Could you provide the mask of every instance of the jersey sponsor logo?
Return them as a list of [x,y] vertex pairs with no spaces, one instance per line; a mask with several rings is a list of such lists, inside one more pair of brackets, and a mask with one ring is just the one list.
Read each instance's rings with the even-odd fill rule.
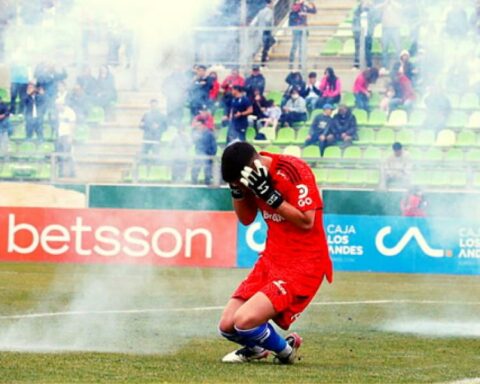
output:
[[375,239],[375,243],[378,250],[383,256],[391,257],[399,255],[413,238],[414,239],[424,254],[430,257],[439,258],[448,257],[449,253],[442,249],[437,249],[433,248],[429,245],[418,227],[410,227],[398,242],[397,244],[390,248],[385,245],[384,241],[386,237],[392,233],[392,226],[388,226],[380,229],[377,234]]
[[287,294],[287,290],[282,286],[287,283],[286,282],[282,280],[276,280],[278,281],[273,281],[273,283],[279,290],[282,295],[286,295]]
[[303,184],[297,185],[297,187],[299,191],[299,194],[298,199],[299,197],[298,204],[301,207],[312,205],[313,201],[309,196],[308,198],[309,191],[308,187]]
[[283,222],[285,220],[284,217],[276,213],[274,213],[272,214],[266,211],[263,211],[263,216],[264,220],[269,220],[273,221],[277,223]]

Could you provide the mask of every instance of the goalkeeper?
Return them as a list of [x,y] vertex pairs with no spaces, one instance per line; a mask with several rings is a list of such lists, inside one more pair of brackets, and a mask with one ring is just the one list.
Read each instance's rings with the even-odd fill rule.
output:
[[274,361],[283,364],[292,364],[296,359],[298,349],[302,343],[300,336],[293,332],[284,339],[268,321],[272,320],[286,331],[312,300],[325,277],[332,283],[333,272],[322,222],[322,203],[313,173],[307,164],[296,157],[266,153],[257,153],[253,146],[244,142],[236,142],[226,148],[222,156],[222,177],[231,187],[234,209],[243,225],[251,225],[260,209],[268,227],[268,231],[265,250],[260,256],[252,271],[233,294],[222,315],[219,326],[221,335],[243,347],[223,357],[222,362],[241,363],[266,358],[271,351],[275,354]]

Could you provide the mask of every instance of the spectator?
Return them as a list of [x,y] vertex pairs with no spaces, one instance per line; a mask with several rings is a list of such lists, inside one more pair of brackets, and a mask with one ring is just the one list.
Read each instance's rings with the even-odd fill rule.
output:
[[254,96],[255,90],[258,90],[262,96],[264,94],[266,81],[263,75],[260,71],[260,66],[253,65],[251,75],[246,79],[245,84],[245,88],[247,97],[252,100]]
[[209,110],[207,105],[204,105],[199,112],[197,116],[195,116],[192,122],[192,128],[196,128],[200,125],[204,126],[213,131],[215,130],[215,125],[214,118],[212,114]]
[[414,80],[416,73],[416,69],[412,62],[410,60],[410,54],[407,50],[403,50],[400,55],[400,61],[393,66],[392,70],[392,74],[394,74],[396,70],[397,71],[403,74],[414,84]]
[[215,106],[220,92],[220,84],[218,80],[218,76],[217,72],[212,71],[209,75],[210,80],[212,87],[209,93],[209,105],[212,112],[215,110]]
[[66,99],[66,103],[69,107],[73,109],[75,113],[77,118],[77,122],[84,122],[88,116],[90,107],[89,100],[86,96],[84,91],[82,87],[77,84],[72,89],[67,95]]
[[407,111],[411,109],[416,98],[415,92],[413,88],[412,84],[408,77],[401,72],[396,71],[393,77],[392,85],[394,92],[394,96],[390,103],[389,108],[389,112],[402,107],[407,110]]
[[354,68],[360,68],[360,54],[361,34],[362,24],[361,26],[362,18],[362,14],[365,14],[365,19],[367,22],[365,33],[364,47],[365,63],[368,68],[372,68],[372,52],[373,36],[376,24],[375,16],[372,10],[372,0],[361,0],[359,5],[355,8],[352,25],[353,29],[355,43]]
[[233,97],[232,91],[234,86],[244,87],[245,83],[244,77],[240,76],[238,68],[233,68],[230,75],[225,78],[221,85],[221,88],[223,92],[223,103],[225,111],[230,110]]
[[313,2],[306,0],[295,0],[291,8],[289,16],[289,27],[295,28],[293,31],[293,38],[292,45],[289,57],[290,69],[292,69],[297,51],[298,53],[300,65],[299,66],[301,69],[302,60],[304,53],[303,40],[307,32],[304,28],[307,26],[307,18],[308,14],[315,14],[317,11],[315,4]]
[[384,166],[384,183],[387,188],[393,187],[408,187],[410,184],[410,175],[412,166],[409,154],[404,150],[402,144],[397,142],[392,145],[393,153],[388,157]]
[[58,100],[56,104],[58,123],[58,132],[55,151],[59,154],[58,160],[59,168],[59,177],[75,177],[75,168],[72,153],[72,146],[76,121],[76,116],[74,111],[69,107],[65,105],[62,101]]
[[341,96],[341,84],[340,80],[336,75],[332,67],[328,67],[325,71],[324,76],[321,81],[319,88],[322,93],[322,96],[317,105],[318,108],[322,108],[324,104],[331,104],[333,105],[339,103]]
[[357,131],[357,124],[356,117],[352,113],[350,109],[345,105],[340,105],[337,114],[333,118],[334,123],[332,129],[335,137],[335,141],[340,143],[346,146],[351,145],[353,140],[358,140]]
[[451,104],[449,99],[446,95],[441,87],[437,85],[430,88],[425,98],[424,102],[426,109],[426,116],[422,126],[426,129],[431,129],[439,131],[445,128],[448,119],[450,115],[452,109]]
[[317,74],[318,73],[314,72],[309,73],[307,83],[301,94],[301,96],[305,99],[308,112],[310,113],[317,107],[318,101],[322,95],[322,93],[319,88],[319,84],[317,82]]
[[106,115],[110,118],[112,113],[112,108],[117,99],[117,92],[113,75],[107,66],[100,66],[99,73],[96,86],[96,105],[97,105],[104,109]]
[[154,154],[158,154],[162,134],[167,130],[168,125],[166,116],[161,113],[158,102],[155,98],[150,101],[150,110],[143,115],[140,124],[140,129],[144,131],[142,149],[142,154],[147,156],[151,152]]
[[390,81],[387,85],[383,99],[380,102],[380,106],[379,104],[380,110],[381,110],[387,114],[389,114],[390,110],[390,105],[395,96],[395,90],[391,82]]
[[67,73],[65,69],[58,71],[53,63],[40,63],[35,70],[35,77],[37,81],[37,87],[43,89],[45,100],[45,115],[48,115],[49,120],[52,125],[55,125],[56,113],[56,100],[58,96],[58,90],[59,84],[67,78]]
[[187,96],[187,90],[189,86],[189,79],[185,71],[180,67],[176,67],[164,80],[162,84],[162,92],[165,97],[166,103],[166,111],[169,124],[176,127],[182,126],[183,112]]
[[256,89],[252,100],[251,101],[253,110],[251,116],[250,114],[250,119],[253,120],[253,126],[255,130],[257,135],[256,140],[259,134],[259,127],[258,125],[259,121],[264,120],[266,117],[267,100],[265,98],[260,92],[260,91]]
[[27,96],[25,100],[25,112],[26,134],[27,139],[31,139],[34,133],[39,141],[43,141],[43,125],[46,105],[45,94],[44,90],[33,83],[29,83],[27,90]]
[[303,122],[308,119],[306,104],[305,99],[301,97],[298,89],[292,89],[291,95],[289,99],[283,108],[283,112],[279,122],[281,127],[287,124],[291,127],[296,123]]
[[217,149],[217,144],[215,136],[212,131],[204,124],[198,124],[193,131],[193,139],[196,157],[197,155],[203,157],[195,160],[191,170],[192,184],[198,184],[198,176],[203,166],[205,179],[204,183],[211,186],[213,177],[213,159],[204,157],[212,157],[216,155]]
[[189,90],[189,102],[190,106],[191,118],[197,115],[203,105],[207,104],[208,106],[210,92],[212,88],[212,82],[211,78],[207,76],[206,71],[206,66],[201,65],[196,68],[196,73]]
[[172,163],[172,182],[184,182],[187,171],[188,165],[188,160],[190,149],[192,144],[190,135],[186,133],[182,125],[177,127],[177,131],[170,144],[171,151],[174,155]]
[[[262,67],[269,59],[269,53],[270,49],[276,42],[273,36],[272,32],[274,24],[273,0],[265,0],[266,6],[256,15],[254,26],[264,28],[262,32],[262,42],[263,46],[261,59]],[[248,94],[248,88],[247,90],[247,96]]]
[[306,85],[300,72],[292,72],[287,75],[285,81],[288,85],[286,90],[284,93],[281,104],[281,107],[283,107],[289,99],[291,94],[292,90],[295,89],[299,90],[300,93],[304,93],[304,89]]
[[97,80],[92,74],[90,66],[84,66],[82,74],[77,77],[77,83],[83,90],[84,94],[88,101],[89,106],[95,104],[95,100],[97,93]]
[[9,107],[0,97],[0,154],[5,155],[8,151],[8,141],[11,134],[11,128],[9,119],[10,113]]
[[27,95],[26,91],[28,86],[29,80],[28,69],[25,65],[13,64],[10,70],[10,96],[11,94],[10,103],[10,111],[12,115],[17,113],[16,105],[17,97],[19,100],[19,105],[18,114],[24,114],[25,104],[25,99]]
[[304,145],[306,146],[313,145],[318,145],[320,149],[321,156],[323,156],[325,148],[335,142],[334,127],[334,122],[331,116],[333,112],[333,106],[326,104],[323,108],[323,114],[316,116],[311,125],[310,130]]
[[353,90],[355,98],[355,104],[356,108],[366,110],[364,111],[370,112],[369,101],[371,94],[369,87],[370,85],[375,83],[378,79],[379,73],[377,68],[368,68],[357,76],[354,85]]
[[425,209],[429,203],[425,199],[422,191],[417,187],[412,187],[407,193],[405,197],[401,200],[400,207],[402,212],[402,216],[409,217],[426,217],[427,215]]
[[245,94],[243,86],[234,85],[232,91],[233,98],[230,109],[228,114],[229,118],[229,127],[227,135],[227,144],[235,140],[245,141],[246,137],[246,131],[248,127],[248,116],[253,113],[253,108],[251,103]]
[[267,107],[265,113],[265,117],[262,122],[263,126],[263,128],[267,128],[271,127],[275,129],[275,131],[276,131],[280,117],[281,117],[281,108],[278,106],[276,106],[274,100],[267,100]]
[[401,16],[403,12],[402,5],[398,0],[385,0],[375,8],[381,12],[382,34],[382,61],[383,71],[390,67],[391,59],[390,51],[393,45],[394,54],[397,58],[401,50],[400,36],[400,31],[404,21]]

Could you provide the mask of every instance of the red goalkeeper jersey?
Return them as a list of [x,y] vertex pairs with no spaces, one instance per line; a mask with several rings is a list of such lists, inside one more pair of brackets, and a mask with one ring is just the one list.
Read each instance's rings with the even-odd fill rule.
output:
[[315,209],[315,219],[313,227],[309,230],[303,230],[288,222],[260,199],[256,199],[258,206],[261,210],[265,221],[268,227],[266,246],[262,256],[274,269],[296,271],[309,274],[314,273],[319,268],[327,272],[327,280],[332,281],[331,262],[328,251],[328,247],[323,226],[323,219],[322,215],[323,205],[313,172],[305,162],[298,158],[286,155],[279,155],[262,152],[259,154],[273,159],[269,170],[273,183],[274,188],[278,190],[286,201],[303,212]]

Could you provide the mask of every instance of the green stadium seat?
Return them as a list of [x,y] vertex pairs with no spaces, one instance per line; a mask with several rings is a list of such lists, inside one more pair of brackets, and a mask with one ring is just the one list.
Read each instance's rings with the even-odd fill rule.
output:
[[367,125],[372,126],[377,126],[381,127],[385,125],[386,124],[387,118],[385,112],[384,112],[380,110],[373,110],[370,114],[369,120]]
[[349,174],[347,179],[345,180],[345,184],[356,186],[358,186],[362,185],[366,183],[366,171],[361,169],[352,169],[354,170],[349,170]]
[[351,92],[344,92],[342,95],[341,99],[341,103],[346,105],[350,108],[353,108],[355,105],[355,97],[353,93]]
[[406,111],[402,110],[394,110],[390,115],[389,117],[386,125],[392,127],[399,127],[406,126],[408,121],[408,117]]
[[43,133],[45,141],[46,140],[54,140],[54,134],[53,127],[49,124],[44,124],[44,129]]
[[373,92],[369,100],[369,106],[372,108],[376,108],[380,105],[381,99],[381,97],[379,93],[375,92]]
[[16,164],[12,164],[12,172],[13,178],[25,180],[26,179],[31,179],[35,178],[37,170],[33,164],[25,163],[18,163]]
[[220,144],[226,144],[227,140],[227,138],[228,128],[220,128],[217,133],[217,143]]
[[449,181],[448,185],[452,186],[453,187],[465,187],[467,184],[467,176],[465,172],[458,171],[456,172],[450,172],[449,175]]
[[479,98],[477,94],[473,93],[467,93],[461,98],[460,107],[460,108],[465,109],[477,109],[480,107]]
[[37,145],[37,152],[40,154],[45,155],[43,156],[48,155],[54,152],[55,152],[55,144],[51,142],[43,142]]
[[423,158],[423,149],[412,147],[410,147],[407,151],[410,156],[411,159],[414,160],[422,160]]
[[92,107],[92,108],[86,120],[88,124],[100,124],[104,122],[105,120],[105,113],[103,108],[99,107]]
[[295,142],[295,130],[292,128],[281,128],[278,132],[275,140],[274,143],[283,145],[290,144]]
[[26,138],[26,131],[24,126],[19,126],[21,125],[14,127],[13,133],[11,137],[9,137],[13,140],[25,140]]
[[314,168],[313,171],[317,183],[326,183],[328,180],[328,173],[327,169],[323,168]]
[[480,129],[480,111],[475,111],[470,115],[469,120],[467,124],[467,128],[474,129]]
[[437,146],[445,147],[449,147],[455,145],[456,141],[456,137],[455,132],[449,129],[444,129],[439,132],[438,132],[435,144]]
[[261,133],[263,133],[269,142],[270,141],[274,141],[276,137],[276,129],[273,127],[269,127],[267,128],[263,128],[261,129]]
[[9,102],[10,98],[9,92],[8,90],[4,88],[0,88],[0,97],[5,103]]
[[251,143],[252,142],[254,141],[256,136],[256,132],[254,128],[250,127],[248,127],[246,133],[246,141]]
[[353,38],[353,34],[352,25],[353,24],[344,22],[338,25],[338,27],[337,32],[336,30],[335,36],[339,37],[348,38]]
[[90,137],[90,129],[88,125],[84,124],[80,124],[76,126],[74,134],[75,141],[82,142],[87,141]]
[[389,128],[381,128],[377,133],[376,135],[375,144],[380,145],[392,145],[395,141],[395,133],[393,129]]
[[362,149],[356,146],[348,146],[344,151],[343,155],[343,159],[353,160],[357,160],[362,158]]
[[431,180],[431,171],[421,170],[417,170],[413,172],[412,177],[412,183],[413,185],[422,186],[429,185]]
[[471,162],[480,162],[480,150],[478,149],[472,149],[474,150],[469,150],[465,156],[465,160],[470,163]]
[[358,140],[355,142],[360,145],[364,145],[374,143],[375,139],[375,133],[373,129],[371,128],[359,128],[357,132],[358,136]]
[[433,161],[437,162],[442,160],[443,156],[443,151],[437,148],[431,148],[428,150],[423,152],[423,160],[429,161]]
[[383,34],[382,32],[383,32],[382,24],[377,24],[374,29],[373,38],[376,39],[381,39]]
[[13,177],[12,166],[10,163],[6,163],[5,161],[5,163],[1,163],[0,168],[0,179],[10,179]]
[[396,141],[399,142],[404,145],[410,145],[414,143],[416,139],[416,137],[415,132],[411,129],[403,129],[398,132],[397,133],[396,137]]
[[363,158],[367,160],[380,160],[382,157],[382,152],[380,148],[376,147],[367,147],[363,154]]
[[407,126],[412,127],[420,127],[424,123],[426,116],[426,111],[422,110],[414,110],[410,115],[407,125]]
[[17,150],[15,154],[14,155],[15,158],[22,159],[30,159],[34,158],[37,151],[37,149],[35,143],[31,141],[23,141],[17,145]]
[[341,55],[348,56],[353,56],[355,53],[355,43],[353,38],[348,38],[350,39],[345,40],[341,51]]
[[323,158],[324,157],[326,159],[340,159],[342,156],[341,150],[339,147],[335,146],[330,146],[325,149]]
[[367,125],[368,121],[368,115],[366,111],[362,109],[354,109],[353,112],[352,112],[356,119],[357,123],[358,126],[362,126]]
[[419,145],[424,146],[428,146],[432,145],[435,141],[435,132],[432,130],[423,130],[419,131],[417,136],[416,139],[416,144]]
[[337,56],[342,51],[343,47],[342,42],[338,39],[333,38],[333,39],[328,40],[326,44],[321,53],[322,56]]
[[295,144],[304,144],[308,135],[309,135],[309,127],[304,127],[300,129],[299,129],[296,135],[295,141]]
[[446,160],[449,162],[463,162],[464,160],[464,153],[462,149],[456,148],[450,148],[446,154],[445,159]]
[[37,172],[36,174],[36,178],[40,180],[50,180],[52,176],[51,165],[52,164],[46,163],[40,163],[38,166]]
[[365,184],[370,185],[376,185],[376,186],[380,184],[380,171],[378,170],[367,170],[365,173],[365,178],[364,180]]
[[381,55],[382,53],[382,49],[381,42],[377,39],[373,39],[372,44],[372,54],[375,55]]
[[[219,108],[215,110],[214,117],[214,121],[217,127],[220,126],[221,126],[222,121],[224,116],[224,112],[223,108]],[[187,115],[191,114],[189,113],[189,111]]]
[[329,169],[327,179],[329,184],[345,184],[348,179],[349,174],[348,170],[344,169]]
[[457,136],[457,139],[455,145],[460,147],[475,146],[477,145],[477,141],[475,132],[466,130],[463,130],[465,131],[461,131]]
[[436,186],[445,186],[449,184],[450,175],[446,172],[442,171],[431,171],[430,176],[429,185]]
[[295,145],[290,145],[286,147],[285,147],[283,151],[283,154],[297,157],[301,157],[301,154],[302,152],[300,147]]
[[280,147],[276,145],[269,145],[263,150],[266,152],[274,154],[280,154],[282,152]]
[[320,150],[318,146],[314,145],[310,145],[310,146],[305,147],[302,152],[302,158],[320,158]]
[[450,115],[447,122],[447,127],[452,128],[462,128],[462,129],[467,126],[469,118],[468,114],[462,111],[453,111]]

